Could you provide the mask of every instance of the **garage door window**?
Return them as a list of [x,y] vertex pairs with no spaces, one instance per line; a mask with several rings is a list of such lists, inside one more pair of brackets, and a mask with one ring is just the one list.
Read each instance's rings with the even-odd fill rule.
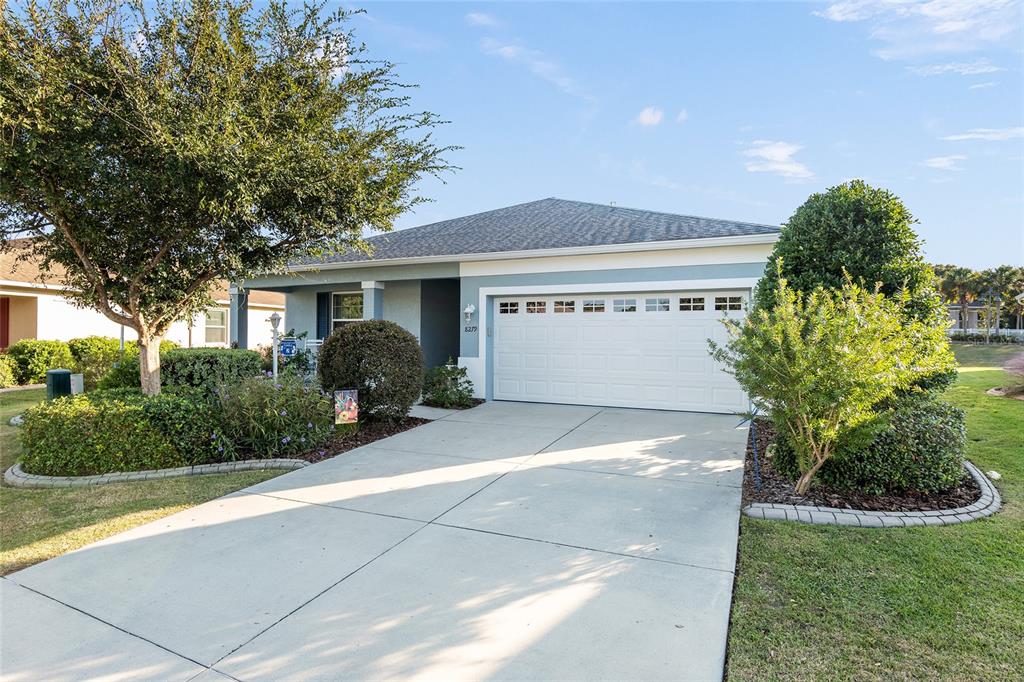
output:
[[546,301],[528,301],[526,304],[526,313],[531,314],[542,314],[546,312]]
[[727,297],[715,297],[715,311],[737,310],[741,310],[742,306],[742,297],[738,296],[731,296]]
[[556,300],[554,303],[554,313],[571,313],[575,312],[575,300]]
[[613,299],[613,312],[637,312],[637,299]]
[[645,302],[646,306],[645,308],[647,312],[665,312],[670,310],[670,298],[648,298]]
[[596,313],[605,311],[605,300],[583,300],[583,313]]
[[704,297],[681,297],[679,300],[679,311],[704,311]]
[[519,311],[519,302],[501,302],[499,305],[499,314],[517,314]]

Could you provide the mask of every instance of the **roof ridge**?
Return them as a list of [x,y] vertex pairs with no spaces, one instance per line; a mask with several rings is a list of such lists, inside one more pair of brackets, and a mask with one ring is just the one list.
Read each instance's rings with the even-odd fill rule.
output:
[[781,227],[775,224],[744,221],[713,217],[653,210],[640,208],[615,205],[555,197],[550,198],[561,202],[617,209],[685,218],[734,223],[734,224],[749,225],[761,227],[767,227],[779,229]]

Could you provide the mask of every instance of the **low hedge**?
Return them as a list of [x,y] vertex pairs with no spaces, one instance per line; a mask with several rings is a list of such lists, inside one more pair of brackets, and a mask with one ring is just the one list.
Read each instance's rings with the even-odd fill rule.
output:
[[16,365],[15,377],[19,384],[41,383],[45,381],[46,372],[51,369],[72,369],[74,361],[67,343],[62,341],[57,341],[34,339],[22,339],[9,346],[7,352]]
[[[870,494],[899,493],[908,491],[937,492],[949,489],[962,479],[966,437],[965,416],[962,410],[924,393],[898,397],[884,418],[885,422],[865,448],[841,447],[817,474],[820,481],[835,488],[862,491]],[[772,467],[794,479],[797,475],[795,458],[784,437],[776,439]]]
[[255,350],[211,348],[176,349],[161,356],[161,383],[168,386],[180,386],[196,388],[212,391],[220,386],[263,374],[260,354]]
[[[161,384],[166,387],[190,387],[212,392],[217,387],[262,374],[260,352],[240,349],[206,348],[176,348],[165,352],[161,345]],[[139,361],[137,348],[133,348],[134,354],[128,356],[109,371],[98,383],[100,389],[131,388],[139,386]]]
[[7,388],[17,385],[17,381],[16,377],[17,371],[17,364],[11,356],[5,353],[0,353],[0,388]]
[[235,448],[220,426],[220,414],[213,404],[192,392],[169,391],[153,397],[145,397],[133,390],[119,389],[66,397],[42,403],[27,410],[19,433],[24,449],[21,466],[28,473],[59,476],[74,476],[175,467],[234,460]]

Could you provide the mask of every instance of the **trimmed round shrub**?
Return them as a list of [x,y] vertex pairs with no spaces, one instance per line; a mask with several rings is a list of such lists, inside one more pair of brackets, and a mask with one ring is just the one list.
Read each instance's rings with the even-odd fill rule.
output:
[[282,377],[276,382],[271,378],[251,378],[217,389],[220,409],[228,437],[250,458],[267,458],[285,456],[308,451],[321,445],[329,439],[334,429],[334,416],[332,399],[317,389],[306,385],[296,377]]
[[46,372],[51,369],[71,369],[74,363],[68,344],[62,341],[57,341],[33,339],[22,339],[8,347],[7,352],[17,365],[16,378],[19,384],[41,383],[45,381]]
[[5,353],[0,353],[0,388],[7,388],[17,385],[16,374],[17,366],[13,358]]
[[194,394],[169,392],[150,398],[128,388],[61,398],[34,406],[24,413],[24,423],[19,432],[24,449],[22,465],[26,472],[45,475],[73,476],[185,466],[234,459],[235,449],[220,427],[218,410]]
[[[867,447],[844,445],[822,468],[818,475],[819,480],[833,488],[862,491],[871,494],[900,493],[908,491],[937,492],[949,489],[962,479],[964,455],[966,448],[966,431],[964,413],[958,408],[928,395],[914,394],[897,398],[891,410],[880,423]],[[794,454],[783,436],[776,439],[772,467],[791,478],[797,475]]]
[[212,391],[220,386],[257,376],[262,374],[262,361],[259,352],[253,350],[212,348],[180,348],[161,354],[161,383],[165,386],[184,386]]
[[454,360],[450,357],[447,364],[435,367],[427,371],[424,383],[423,394],[423,404],[430,406],[448,409],[457,408],[467,408],[473,406],[473,383],[468,378],[466,368],[457,366]]
[[321,385],[328,392],[343,389],[358,389],[359,395],[360,415],[370,420],[395,422],[404,419],[422,391],[424,375],[424,362],[421,348],[415,336],[395,323],[381,320],[372,320],[352,323],[337,328],[324,342],[319,353],[317,370]]

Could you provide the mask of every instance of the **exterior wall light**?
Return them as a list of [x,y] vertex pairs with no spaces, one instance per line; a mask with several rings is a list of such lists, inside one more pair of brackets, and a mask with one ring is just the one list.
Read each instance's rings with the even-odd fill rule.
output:
[[463,312],[465,321],[467,324],[471,322],[476,310],[475,306],[472,303],[466,306]]

